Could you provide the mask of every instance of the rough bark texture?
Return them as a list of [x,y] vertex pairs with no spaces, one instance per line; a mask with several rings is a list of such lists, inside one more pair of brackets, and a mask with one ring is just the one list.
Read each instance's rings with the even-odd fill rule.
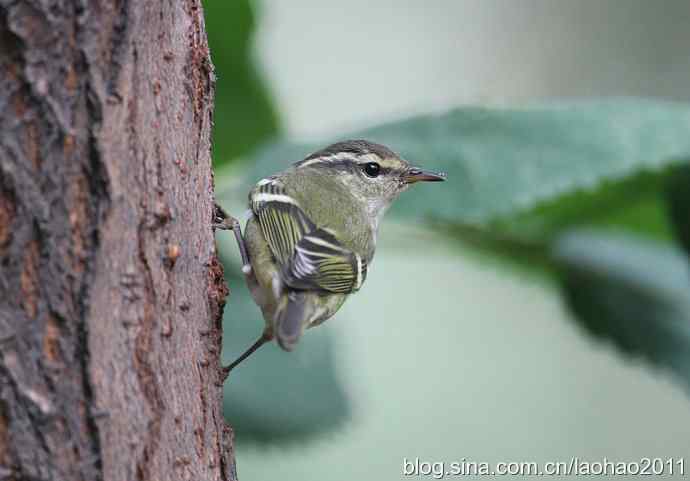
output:
[[0,0],[0,479],[63,480],[227,480],[235,478],[232,435],[222,418],[219,366],[220,321],[226,290],[210,224],[213,211],[213,189],[209,150],[212,109],[213,78],[199,0]]

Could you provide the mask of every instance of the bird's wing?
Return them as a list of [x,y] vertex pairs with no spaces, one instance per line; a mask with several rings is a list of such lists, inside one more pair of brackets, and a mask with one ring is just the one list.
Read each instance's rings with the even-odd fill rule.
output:
[[257,219],[263,234],[270,247],[272,254],[281,266],[287,265],[293,255],[296,244],[308,233],[316,229],[315,225],[304,212],[297,201],[286,193],[284,188],[278,180],[270,178],[260,181],[249,195],[250,206]]
[[290,262],[283,270],[285,282],[292,287],[298,289],[318,289],[336,293],[349,293],[359,290],[366,277],[367,269],[366,261],[358,254],[344,247],[337,239],[333,232],[326,229],[320,228],[306,234],[296,245],[294,254]]
[[272,253],[280,266],[284,282],[292,288],[306,290],[313,289],[339,293],[348,293],[358,290],[366,277],[367,268],[365,258],[345,247],[338,240],[334,232],[317,226],[305,213],[296,200],[287,194],[278,180],[269,178],[259,182],[250,194],[250,204]]

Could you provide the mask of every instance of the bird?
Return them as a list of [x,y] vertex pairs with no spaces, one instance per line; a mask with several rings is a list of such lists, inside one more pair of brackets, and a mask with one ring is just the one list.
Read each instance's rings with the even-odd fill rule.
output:
[[294,350],[305,330],[318,326],[336,313],[348,297],[362,288],[375,253],[377,236],[382,218],[389,207],[401,193],[417,182],[446,181],[446,173],[430,171],[414,166],[386,146],[365,140],[347,140],[332,144],[293,164],[283,171],[259,180],[249,192],[248,203],[250,214],[243,233],[239,222],[216,203],[213,228],[233,231],[242,258],[242,271],[252,297],[261,310],[266,326],[258,340],[233,362],[223,368],[224,380],[233,369],[265,343],[274,340],[285,352]]

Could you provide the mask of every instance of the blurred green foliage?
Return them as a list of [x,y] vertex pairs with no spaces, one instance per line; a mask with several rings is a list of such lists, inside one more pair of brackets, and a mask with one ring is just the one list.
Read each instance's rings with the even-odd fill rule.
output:
[[213,139],[213,157],[214,165],[219,166],[247,153],[261,142],[279,132],[279,123],[268,90],[253,61],[251,48],[252,36],[255,26],[255,14],[248,0],[203,0],[209,45],[217,79],[215,101]]
[[668,367],[685,383],[687,389],[690,385],[690,279],[683,253],[678,249],[618,234],[605,234],[589,231],[575,231],[562,236],[554,246],[553,257],[559,268],[565,298],[580,323],[591,333],[612,341],[626,354],[642,357],[658,365]]
[[670,216],[672,220],[675,233],[678,239],[686,251],[690,256],[690,164],[686,164],[678,167],[669,175],[667,182],[667,200],[669,207]]
[[[497,233],[541,241],[550,239],[564,228],[598,219],[602,223],[614,222],[666,237],[669,231],[663,210],[659,208],[661,178],[665,169],[690,157],[690,108],[682,104],[636,99],[621,99],[548,105],[516,110],[505,109],[460,108],[438,116],[419,116],[348,134],[340,138],[365,138],[391,146],[413,163],[448,172],[452,187],[430,191],[410,190],[394,204],[391,212],[409,218],[429,217],[443,222],[478,225]],[[325,143],[339,139],[326,139],[319,144],[301,144],[278,142],[259,152],[247,175],[249,183],[282,168]],[[631,222],[625,222],[626,217],[634,217]],[[640,209],[626,214],[630,208]]]

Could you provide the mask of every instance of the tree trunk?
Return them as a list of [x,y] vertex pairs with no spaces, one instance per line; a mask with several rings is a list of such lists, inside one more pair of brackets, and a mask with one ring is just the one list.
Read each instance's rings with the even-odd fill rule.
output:
[[210,224],[213,213],[213,185],[209,152],[212,117],[213,76],[199,0],[110,0],[0,0],[0,480],[235,480],[232,434],[222,417],[219,360],[221,345],[220,321],[226,290]]

